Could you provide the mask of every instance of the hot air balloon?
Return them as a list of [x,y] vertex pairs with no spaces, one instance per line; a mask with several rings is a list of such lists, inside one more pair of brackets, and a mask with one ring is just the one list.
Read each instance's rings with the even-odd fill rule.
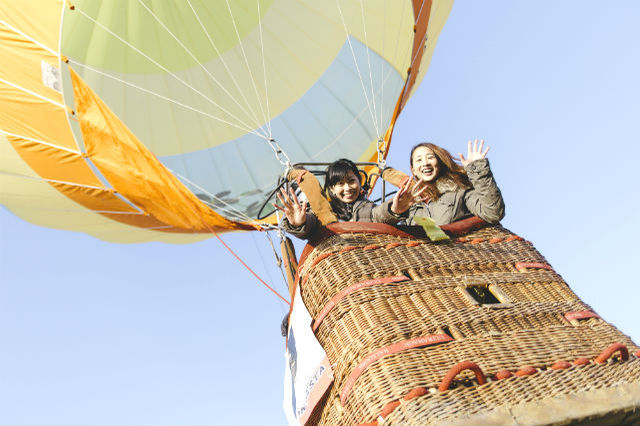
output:
[[[36,224],[84,232],[114,242],[162,241],[184,243],[232,230],[255,230],[276,223],[263,208],[277,180],[293,163],[327,162],[341,156],[383,165],[398,115],[426,72],[437,38],[451,7],[451,1],[284,1],[113,1],[44,1],[0,4],[0,35],[3,63],[0,69],[0,184],[4,189],[2,203],[19,216]],[[615,419],[636,421],[640,372],[638,347],[583,303],[528,241],[499,226],[492,227],[473,219],[444,228],[450,239],[434,242],[420,230],[356,224],[327,225],[302,254],[297,271],[294,254],[285,246],[294,308],[305,305],[309,323],[291,319],[314,333],[329,359],[317,372],[333,371],[313,398],[293,406],[295,421],[330,424],[397,424],[454,421],[528,421],[532,404],[553,422],[615,415]],[[595,409],[561,411],[570,400],[600,401]],[[301,385],[315,385],[327,377],[320,375]],[[610,395],[625,395],[612,404]]]
[[308,1],[123,1],[111,2],[59,0],[0,5],[3,53],[0,129],[3,153],[1,185],[12,190],[1,202],[20,217],[40,225],[85,232],[111,242],[163,241],[184,242],[200,240],[211,232],[259,229],[258,214],[278,177],[291,163],[331,161],[339,156],[369,161],[386,154],[394,121],[426,71],[440,30],[451,7],[452,1],[408,1],[391,5],[381,1],[312,2]]

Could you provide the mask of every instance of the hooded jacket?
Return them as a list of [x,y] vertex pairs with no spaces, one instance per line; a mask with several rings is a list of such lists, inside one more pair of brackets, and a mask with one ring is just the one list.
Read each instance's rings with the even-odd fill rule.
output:
[[497,223],[505,216],[505,205],[500,191],[494,179],[487,159],[480,159],[470,163],[464,168],[473,188],[462,188],[451,179],[437,179],[436,185],[441,195],[437,200],[414,204],[409,210],[406,225],[416,225],[414,217],[419,216],[428,217],[434,220],[437,225],[445,225],[474,215],[490,223]]

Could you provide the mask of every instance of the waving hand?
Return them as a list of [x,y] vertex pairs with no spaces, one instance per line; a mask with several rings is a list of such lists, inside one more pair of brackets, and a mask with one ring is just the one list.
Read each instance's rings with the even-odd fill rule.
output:
[[480,142],[478,145],[478,139],[475,139],[472,146],[472,140],[468,140],[468,149],[467,158],[464,157],[462,153],[458,154],[463,167],[465,167],[470,163],[476,160],[485,158],[490,148],[489,145],[483,152],[484,140],[480,140]]
[[294,188],[289,188],[289,193],[288,195],[284,188],[281,188],[280,193],[277,194],[277,198],[284,207],[279,206],[275,203],[272,204],[275,208],[283,212],[290,224],[294,227],[302,226],[306,220],[306,212],[307,202],[300,203],[293,189]]

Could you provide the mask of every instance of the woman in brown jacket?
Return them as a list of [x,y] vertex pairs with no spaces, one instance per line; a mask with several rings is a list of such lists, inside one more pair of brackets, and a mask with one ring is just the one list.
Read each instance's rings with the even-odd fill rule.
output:
[[454,159],[448,151],[432,143],[420,143],[412,149],[410,159],[411,169],[415,180],[427,186],[422,200],[410,207],[406,224],[416,225],[415,216],[425,216],[431,218],[440,226],[475,215],[489,223],[497,223],[504,217],[505,211],[504,201],[490,169],[489,163],[486,157],[489,147],[483,150],[484,142],[476,139],[473,143],[469,140],[467,157],[458,154],[462,166],[455,163]]

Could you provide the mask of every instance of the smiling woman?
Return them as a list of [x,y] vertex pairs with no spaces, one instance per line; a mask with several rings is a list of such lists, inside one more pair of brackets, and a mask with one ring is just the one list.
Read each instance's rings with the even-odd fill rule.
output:
[[417,217],[428,217],[432,219],[439,225],[443,225],[475,215],[490,223],[497,223],[504,217],[505,209],[503,198],[490,169],[488,159],[485,158],[489,148],[483,150],[484,142],[476,139],[473,143],[469,140],[467,158],[459,154],[462,166],[455,163],[453,157],[447,150],[431,143],[422,143],[415,146],[411,151],[410,158],[411,169],[415,179],[426,186],[426,192],[428,199],[415,204],[410,208],[407,224],[415,226]]
[[[320,222],[324,225],[337,221],[344,222],[374,222],[394,224],[402,219],[401,215],[414,203],[421,192],[409,191],[409,181],[395,194],[393,198],[378,205],[368,199],[365,191],[361,182],[361,175],[356,164],[347,159],[338,159],[327,167],[323,194],[319,194],[320,187],[309,186],[304,191],[307,198],[327,204],[324,195],[330,198],[329,205],[331,212],[327,217],[322,217],[318,220],[318,211],[306,211],[307,202],[300,203],[293,189],[288,193],[283,189],[277,197],[283,206],[273,205],[286,214],[283,225],[285,230],[299,238],[308,238],[318,230]],[[311,202],[312,209],[318,210],[318,203]],[[301,170],[300,178],[305,175],[307,171]]]
[[334,201],[339,201],[343,203],[353,203],[360,195],[362,191],[362,186],[360,182],[360,175],[356,166],[353,162],[345,159],[340,159],[332,164],[328,169],[324,189],[331,195],[332,207]]
[[[250,282],[247,272],[233,263],[215,239],[190,245],[148,244],[112,245],[76,232],[64,232],[32,226],[0,207],[0,376],[0,425],[112,424],[193,425],[285,424],[282,403],[283,342],[275,328],[285,311]],[[640,85],[636,84],[640,70],[639,27],[640,1],[608,2],[570,0],[542,5],[538,2],[457,2],[437,46],[428,76],[399,119],[388,163],[408,167],[409,150],[427,137],[456,154],[468,136],[481,132],[490,141],[492,169],[509,210],[502,224],[532,241],[584,302],[634,340],[640,343],[640,322],[636,319],[640,287],[635,265],[639,264],[637,213],[640,209],[637,169],[640,147],[633,135],[640,135]],[[94,234],[124,238],[137,235],[133,226],[119,233],[97,215],[82,217],[73,201],[63,204],[52,192],[41,192],[27,205],[39,209],[38,223],[48,217],[53,225],[66,215],[77,229],[90,227]],[[26,195],[17,189],[42,184],[36,173],[11,161],[17,166],[3,170],[0,191],[22,218],[28,219]],[[0,9],[17,8],[9,17],[28,16],[36,22],[35,31],[46,29],[39,21],[53,1],[0,1]],[[261,268],[259,233],[231,233],[227,241],[247,256],[248,263]],[[512,396],[526,395],[526,377],[536,380],[539,374],[491,382],[517,386]],[[0,135],[0,163],[5,164],[19,155]],[[593,363],[545,374],[580,372],[598,372]],[[331,110],[335,105],[301,104],[298,112]],[[206,191],[225,201],[238,198],[230,189]],[[338,318],[339,306],[327,315],[318,328],[326,335],[328,323]],[[404,2],[385,0],[387,29],[391,21],[390,12]],[[591,339],[594,319],[576,320]],[[515,277],[539,277],[552,271],[514,272]],[[365,108],[351,129],[358,132],[369,111]],[[329,162],[341,157],[358,158],[347,151],[327,156]],[[16,56],[1,54],[0,68],[12,63]],[[131,103],[127,111],[143,113],[145,103]],[[477,310],[498,313],[507,311],[494,304]],[[335,6],[336,1],[306,2],[307,6]],[[394,301],[384,293],[376,305],[385,307]],[[616,360],[603,366],[613,370],[626,364]],[[270,247],[261,246],[267,262],[273,257]],[[521,348],[514,356],[531,358],[531,353]],[[466,243],[461,248],[502,245]],[[233,9],[250,2],[229,0]],[[395,416],[409,407],[404,399]],[[297,128],[306,126],[301,120],[290,120]],[[280,273],[275,266],[268,271],[277,279]],[[364,38],[353,37],[355,50]],[[572,401],[560,407],[581,408]],[[354,284],[367,278],[348,277]],[[130,21],[117,13],[118,23]],[[2,104],[0,116],[11,111]],[[547,346],[558,349],[558,338]],[[357,421],[372,421],[379,413]],[[525,338],[529,342],[538,335],[529,333]],[[87,0],[71,2],[81,8]],[[365,14],[373,0],[365,0]],[[594,358],[605,345],[594,348]],[[152,7],[161,2],[143,0]],[[344,64],[350,59],[348,44]],[[441,321],[427,312],[427,319]],[[394,45],[386,42],[385,53]],[[174,163],[185,163],[182,155]]]

